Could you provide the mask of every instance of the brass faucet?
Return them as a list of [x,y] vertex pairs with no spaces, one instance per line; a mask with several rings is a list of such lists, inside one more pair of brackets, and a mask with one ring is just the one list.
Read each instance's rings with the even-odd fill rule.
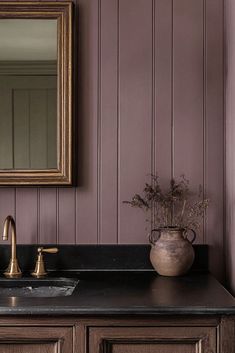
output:
[[45,266],[43,257],[43,253],[55,254],[56,253],[60,250],[59,249],[55,247],[53,248],[47,248],[39,247],[37,250],[38,254],[36,263],[34,271],[30,274],[33,276],[38,278],[43,277],[47,275],[47,271],[45,270]]
[[9,229],[10,225],[12,230],[11,235],[11,258],[8,266],[5,272],[4,271],[4,276],[10,278],[16,278],[21,277],[22,273],[18,264],[18,261],[16,255],[16,227],[15,222],[12,216],[11,215],[7,216],[4,222],[4,226],[2,239],[4,240],[8,240]]

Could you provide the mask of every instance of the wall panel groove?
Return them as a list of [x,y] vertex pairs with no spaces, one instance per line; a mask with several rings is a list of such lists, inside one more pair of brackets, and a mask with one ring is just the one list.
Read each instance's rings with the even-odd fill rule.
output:
[[97,176],[97,243],[99,244],[101,240],[101,226],[102,228],[101,222],[102,222],[101,218],[101,214],[102,210],[101,211],[102,204],[101,197],[102,199],[101,190],[101,175],[102,153],[102,145],[101,147],[102,132],[101,108],[102,84],[101,81],[102,77],[101,66],[102,55],[101,40],[101,12],[102,0],[98,0],[98,27],[97,36],[98,36],[97,40],[98,44],[97,77],[97,169],[98,167]]
[[36,241],[39,245],[40,243],[40,188],[37,188],[37,239]]
[[56,235],[56,242],[58,245],[59,241],[59,230],[58,232],[59,226],[59,190],[60,189],[56,188],[56,229],[55,227]]
[[120,242],[120,179],[121,181],[120,174],[120,1],[122,0],[117,0],[117,31],[117,244],[121,243]]
[[[156,133],[155,135],[156,127],[156,107],[155,102],[156,92],[155,87],[156,89],[156,69],[155,65],[156,57],[156,45],[155,47],[156,39],[156,6],[155,0],[152,0],[152,112],[151,133],[151,173],[153,176],[156,172],[156,154],[155,156],[156,150]],[[151,219],[151,227],[153,228],[154,226],[155,216],[154,212],[152,212]]]
[[175,178],[175,136],[174,115],[174,0],[172,0],[171,5],[171,178]]
[[225,35],[226,41],[224,44],[225,55],[224,78],[225,87],[224,92],[226,95],[226,139],[225,138],[226,146],[226,201],[226,245],[225,249],[226,253],[226,262],[227,282],[235,295],[235,259],[234,255],[235,243],[234,230],[235,232],[234,202],[235,198],[234,167],[234,147],[235,125],[234,113],[235,111],[235,102],[234,98],[235,92],[235,2],[232,0],[227,0],[225,3]]
[[156,41],[156,1],[152,0],[152,115],[151,136],[151,174],[155,174],[156,170],[156,164],[155,166],[156,158],[156,133],[155,135],[156,129],[156,107],[155,103],[156,91],[156,69],[155,65],[156,57],[156,45],[155,47]]
[[[206,167],[207,169],[206,162],[206,112],[206,82],[206,75],[207,77],[206,70],[206,54],[207,56],[206,47],[206,0],[203,0],[203,197],[205,198],[207,197],[206,182]],[[202,236],[203,243],[206,243],[206,212],[204,213],[203,226],[203,238]]]

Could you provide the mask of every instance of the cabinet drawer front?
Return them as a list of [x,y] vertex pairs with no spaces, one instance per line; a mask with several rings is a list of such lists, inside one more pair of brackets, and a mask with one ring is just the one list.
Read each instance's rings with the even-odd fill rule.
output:
[[216,353],[216,327],[134,327],[93,327],[89,329],[89,352],[96,353],[200,353]]
[[73,348],[73,331],[72,327],[29,327],[25,326],[21,327],[14,327],[0,327],[0,353],[71,353]]

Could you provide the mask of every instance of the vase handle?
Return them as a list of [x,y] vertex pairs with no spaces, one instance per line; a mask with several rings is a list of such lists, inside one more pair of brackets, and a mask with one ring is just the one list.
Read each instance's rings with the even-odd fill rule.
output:
[[[185,231],[185,239],[186,239],[191,243],[193,243],[195,241],[196,237],[196,233],[193,229],[189,229]],[[188,239],[188,235],[187,231],[190,230],[192,232],[193,236],[194,237],[190,240]]]
[[[153,245],[155,245],[156,241],[159,239],[160,235],[160,230],[158,229],[153,229],[149,235],[149,242]],[[153,234],[154,232],[158,232],[158,236],[157,239],[155,238]]]

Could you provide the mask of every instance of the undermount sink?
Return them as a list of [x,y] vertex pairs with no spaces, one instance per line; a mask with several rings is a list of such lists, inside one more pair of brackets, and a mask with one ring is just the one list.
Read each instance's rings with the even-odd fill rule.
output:
[[67,278],[44,278],[40,279],[32,278],[10,279],[6,279],[2,278],[0,281],[0,298],[3,297],[52,297],[71,296],[79,280]]

